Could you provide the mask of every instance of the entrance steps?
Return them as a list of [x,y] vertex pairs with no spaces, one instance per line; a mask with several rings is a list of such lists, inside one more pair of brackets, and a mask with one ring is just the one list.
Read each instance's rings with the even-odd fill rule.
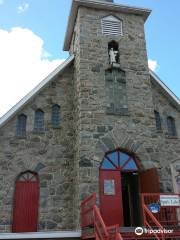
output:
[[[135,234],[135,227],[123,227],[119,228],[119,231],[122,237],[122,240],[156,240],[180,240],[180,226],[175,227],[169,226],[168,226],[164,228],[167,230],[173,230],[173,233],[171,234],[168,233],[164,235],[164,239],[162,235],[163,234],[157,233],[155,237],[155,235],[151,233],[143,233],[143,234],[139,236]],[[155,231],[155,228],[154,229]],[[157,228],[156,229],[157,231]]]
[[[139,236],[135,234],[135,228],[137,227],[120,227],[118,232],[120,233],[121,237],[121,239],[117,239],[120,240],[180,240],[180,226],[174,227],[168,226],[164,228],[167,229],[173,229],[173,233],[171,234],[166,234],[164,239],[161,234],[157,234],[156,236],[153,234],[147,233],[143,233],[143,234]],[[94,228],[93,227],[89,227],[84,229],[83,230],[82,235],[82,239],[93,240],[100,240],[95,238]],[[115,235],[114,231],[108,231],[109,233],[109,238],[104,240],[117,240],[116,238]]]
[[[119,227],[119,223],[111,226],[107,226],[103,218],[99,209],[96,204],[96,195],[95,193],[86,199],[81,203],[81,217],[82,239],[97,240],[180,240],[180,221],[177,217],[178,209],[180,207],[169,207],[171,206],[163,207],[161,210],[156,216],[149,210],[148,205],[150,203],[158,202],[161,196],[160,192],[156,194],[146,193],[142,193],[142,200],[143,222],[147,227],[147,228],[139,229],[142,234],[135,233],[135,227]],[[108,217],[113,219],[111,223],[116,222],[111,215],[110,213]],[[155,229],[157,231],[151,231]],[[171,230],[173,231],[166,231]]]
[[65,240],[65,239],[70,240],[80,240],[81,238],[81,231],[54,231],[49,232],[41,232],[17,233],[0,233],[0,240],[5,240],[7,239],[12,240],[56,240],[60,239]]

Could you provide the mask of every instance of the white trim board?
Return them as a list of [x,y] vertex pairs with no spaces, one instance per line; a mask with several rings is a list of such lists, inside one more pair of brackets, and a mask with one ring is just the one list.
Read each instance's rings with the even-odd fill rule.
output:
[[173,99],[176,104],[180,107],[180,99],[166,86],[164,82],[162,82],[162,80],[151,70],[149,70],[150,74],[155,81],[157,83],[159,83],[157,84],[165,90],[166,91],[164,91],[167,95]]
[[0,127],[1,127],[11,118],[16,114],[16,112],[23,108],[24,105],[28,103],[31,99],[33,97],[37,94],[49,83],[59,74],[63,72],[68,65],[73,61],[74,57],[74,55],[72,55],[60,65],[52,72],[42,81],[33,89],[23,98],[15,105],[4,115],[0,118]]
[[81,231],[59,231],[55,232],[41,232],[23,233],[0,233],[0,239],[47,239],[64,238],[80,238],[81,236]]

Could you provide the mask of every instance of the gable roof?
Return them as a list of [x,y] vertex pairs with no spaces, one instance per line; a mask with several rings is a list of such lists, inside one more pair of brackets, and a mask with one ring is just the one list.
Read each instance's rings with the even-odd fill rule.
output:
[[61,73],[71,64],[74,59],[74,55],[71,55],[69,58],[60,65],[52,72],[43,80],[33,89],[23,98],[15,105],[4,115],[0,118],[0,127],[1,127],[11,118],[20,110],[35,96],[43,89],[47,86],[47,84],[54,80],[55,77]]
[[[19,111],[34,97],[42,90],[47,86],[47,84],[54,80],[56,76],[57,77],[60,74],[72,63],[74,59],[74,55],[71,55],[68,59],[59,66],[42,81],[33,89],[23,98],[15,105],[5,114],[0,118],[0,127],[4,126],[8,120],[9,120]],[[149,70],[152,81],[156,84],[161,88],[163,93],[167,96],[168,99],[176,105],[179,110],[180,108],[180,99],[167,87],[155,73],[151,70]]]
[[180,110],[180,99],[171,91],[159,77],[151,70],[148,71],[150,71],[150,75],[153,82],[159,87],[160,87],[160,88],[164,94],[170,101],[174,105]]
[[96,0],[73,0],[72,3],[68,21],[68,23],[65,36],[64,45],[64,50],[67,51],[69,50],[72,37],[75,23],[79,7],[83,6],[84,7],[100,9],[119,12],[127,13],[131,13],[141,15],[143,18],[145,22],[151,12],[151,10],[149,9],[136,7],[134,6],[130,6],[126,5],[118,4],[111,2]]

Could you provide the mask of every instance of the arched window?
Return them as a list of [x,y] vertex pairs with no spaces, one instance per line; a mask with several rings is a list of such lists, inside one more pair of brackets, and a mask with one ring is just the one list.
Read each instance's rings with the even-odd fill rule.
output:
[[176,127],[174,118],[170,116],[168,116],[167,119],[167,124],[168,132],[169,136],[177,136]]
[[17,120],[16,131],[16,135],[19,137],[26,137],[26,128],[27,116],[23,114],[22,114],[18,116]]
[[126,153],[122,152],[118,150],[113,152],[112,152],[105,155],[100,167],[101,169],[112,170],[130,171],[137,171],[138,169],[137,163],[135,161],[133,157]]
[[161,129],[162,131],[161,120],[160,115],[158,111],[154,111],[155,118],[156,124],[156,129],[160,131]]
[[39,132],[43,132],[44,130],[44,113],[41,109],[37,109],[35,112],[34,127],[34,131]]
[[107,108],[106,106],[106,112],[110,114],[127,114],[128,110],[127,102],[126,85],[126,76],[125,72],[120,69],[114,68],[113,69],[107,70],[105,72],[105,79],[106,99]]
[[52,107],[52,114],[51,119],[52,125],[54,128],[59,127],[61,118],[60,113],[60,106],[56,104],[55,103]]
[[13,210],[13,214],[12,231],[15,232],[36,232],[37,230],[38,222],[38,218],[39,186],[39,181],[37,173],[32,172],[30,171],[26,171],[18,176],[18,177],[15,184],[14,203]]
[[122,28],[122,21],[119,19],[111,15],[103,18],[102,17],[101,23],[102,31],[103,35],[121,35],[119,36],[123,35]]

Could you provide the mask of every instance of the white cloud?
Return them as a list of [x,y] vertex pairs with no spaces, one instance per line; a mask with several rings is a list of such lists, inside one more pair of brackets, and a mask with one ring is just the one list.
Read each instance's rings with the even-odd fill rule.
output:
[[0,90],[0,116],[8,110],[43,79],[60,64],[65,60],[62,59],[48,60],[48,58],[50,55],[43,47],[44,42],[40,37],[34,34],[31,30],[17,27],[11,29],[9,32],[4,30],[0,29]]
[[17,10],[19,14],[24,12],[28,10],[29,6],[29,4],[27,3],[23,3],[17,7]]
[[152,71],[156,71],[158,64],[156,60],[149,59],[148,61],[148,65],[149,67]]

